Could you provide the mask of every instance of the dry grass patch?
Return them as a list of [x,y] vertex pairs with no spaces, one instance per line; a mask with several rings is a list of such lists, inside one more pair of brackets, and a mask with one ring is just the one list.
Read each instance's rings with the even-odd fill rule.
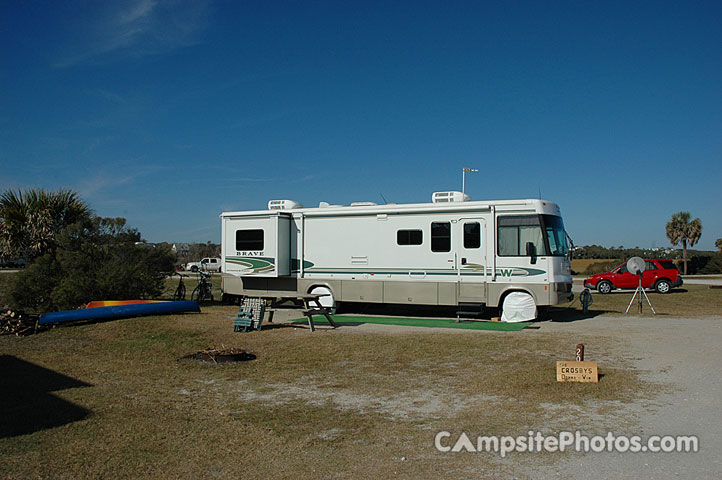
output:
[[[353,328],[312,332],[302,328],[280,327],[244,334],[233,334],[231,320],[238,307],[206,307],[203,314],[132,319],[60,328],[29,338],[0,337],[0,349],[7,354],[89,384],[51,394],[90,412],[86,418],[19,436],[0,438],[4,456],[0,471],[1,478],[51,477],[56,478],[116,477],[121,478],[270,478],[385,478],[492,477],[507,473],[514,465],[487,454],[440,455],[433,447],[434,434],[441,430],[479,435],[524,435],[528,430],[589,429],[602,432],[633,420],[624,404],[653,396],[658,387],[641,379],[625,362],[619,340],[545,335],[542,331],[448,333],[436,330],[414,334],[348,333]],[[555,381],[554,360],[570,357],[575,343],[583,340],[601,363],[604,376],[599,384],[560,384]],[[209,346],[242,348],[257,355],[256,361],[234,364],[209,365],[179,358]],[[555,456],[526,457],[524,462],[553,461]],[[27,408],[45,408],[40,400]]]
[[586,273],[590,266],[597,264],[615,263],[618,265],[624,262],[623,260],[611,259],[572,259],[571,263],[571,267],[573,271],[580,275],[582,275]]
[[[668,294],[660,294],[647,290],[647,295],[654,309],[658,315],[683,317],[722,316],[722,289],[711,289],[706,285],[689,284],[673,290]],[[634,290],[613,291],[612,293],[604,295],[592,290],[593,304],[590,308],[590,314],[595,315],[604,314],[623,315],[634,295]],[[576,293],[577,300],[572,304],[572,309],[551,309],[549,316],[554,319],[578,318],[582,316],[580,304]],[[629,315],[638,315],[637,295],[629,311]],[[644,298],[643,300],[643,312],[644,316],[651,316],[652,312]]]

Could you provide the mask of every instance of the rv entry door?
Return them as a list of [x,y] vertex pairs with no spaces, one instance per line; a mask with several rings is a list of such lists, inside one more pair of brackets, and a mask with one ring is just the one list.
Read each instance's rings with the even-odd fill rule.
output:
[[454,224],[454,252],[456,259],[456,263],[458,291],[458,302],[471,302],[486,303],[486,279],[488,263],[487,258],[487,227],[485,217],[460,217]]

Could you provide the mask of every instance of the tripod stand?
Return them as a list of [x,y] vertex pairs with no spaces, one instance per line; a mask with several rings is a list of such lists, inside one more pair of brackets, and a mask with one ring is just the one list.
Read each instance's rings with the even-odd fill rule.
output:
[[645,291],[642,286],[642,276],[640,271],[639,278],[639,284],[635,291],[633,296],[624,314],[628,313],[628,312],[634,300],[639,292],[638,304],[639,308],[639,312],[641,315],[643,306],[642,301],[642,296],[644,296],[654,315],[657,315]]

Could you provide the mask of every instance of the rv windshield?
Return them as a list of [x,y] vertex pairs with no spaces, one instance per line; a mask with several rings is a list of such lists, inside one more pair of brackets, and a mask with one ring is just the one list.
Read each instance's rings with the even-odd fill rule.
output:
[[542,217],[548,243],[550,255],[555,256],[566,256],[569,251],[566,234],[564,228],[563,222],[561,217],[549,215],[540,215]]

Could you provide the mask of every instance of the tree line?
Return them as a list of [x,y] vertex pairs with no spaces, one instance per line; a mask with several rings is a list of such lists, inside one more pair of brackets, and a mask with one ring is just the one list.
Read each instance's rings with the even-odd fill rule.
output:
[[54,192],[44,190],[12,191],[8,190],[0,196],[0,250],[3,257],[10,258],[22,257],[27,263],[27,268],[13,276],[8,293],[12,307],[36,313],[77,308],[90,301],[112,299],[117,300],[157,298],[163,290],[166,276],[174,270],[176,257],[170,248],[147,248],[142,245],[140,232],[128,226],[124,218],[103,218],[94,214],[91,209],[76,193],[69,190]]
[[722,273],[722,239],[717,239],[715,245],[719,251],[711,252],[691,250],[693,246],[697,244],[702,234],[702,221],[698,218],[692,219],[690,212],[677,212],[665,226],[665,232],[673,248],[681,244],[681,250],[674,248],[670,249],[652,248],[653,249],[615,247],[605,247],[597,245],[580,246],[574,249],[574,258],[581,259],[609,259],[626,260],[635,256],[643,258],[661,258],[680,259],[683,273]]

